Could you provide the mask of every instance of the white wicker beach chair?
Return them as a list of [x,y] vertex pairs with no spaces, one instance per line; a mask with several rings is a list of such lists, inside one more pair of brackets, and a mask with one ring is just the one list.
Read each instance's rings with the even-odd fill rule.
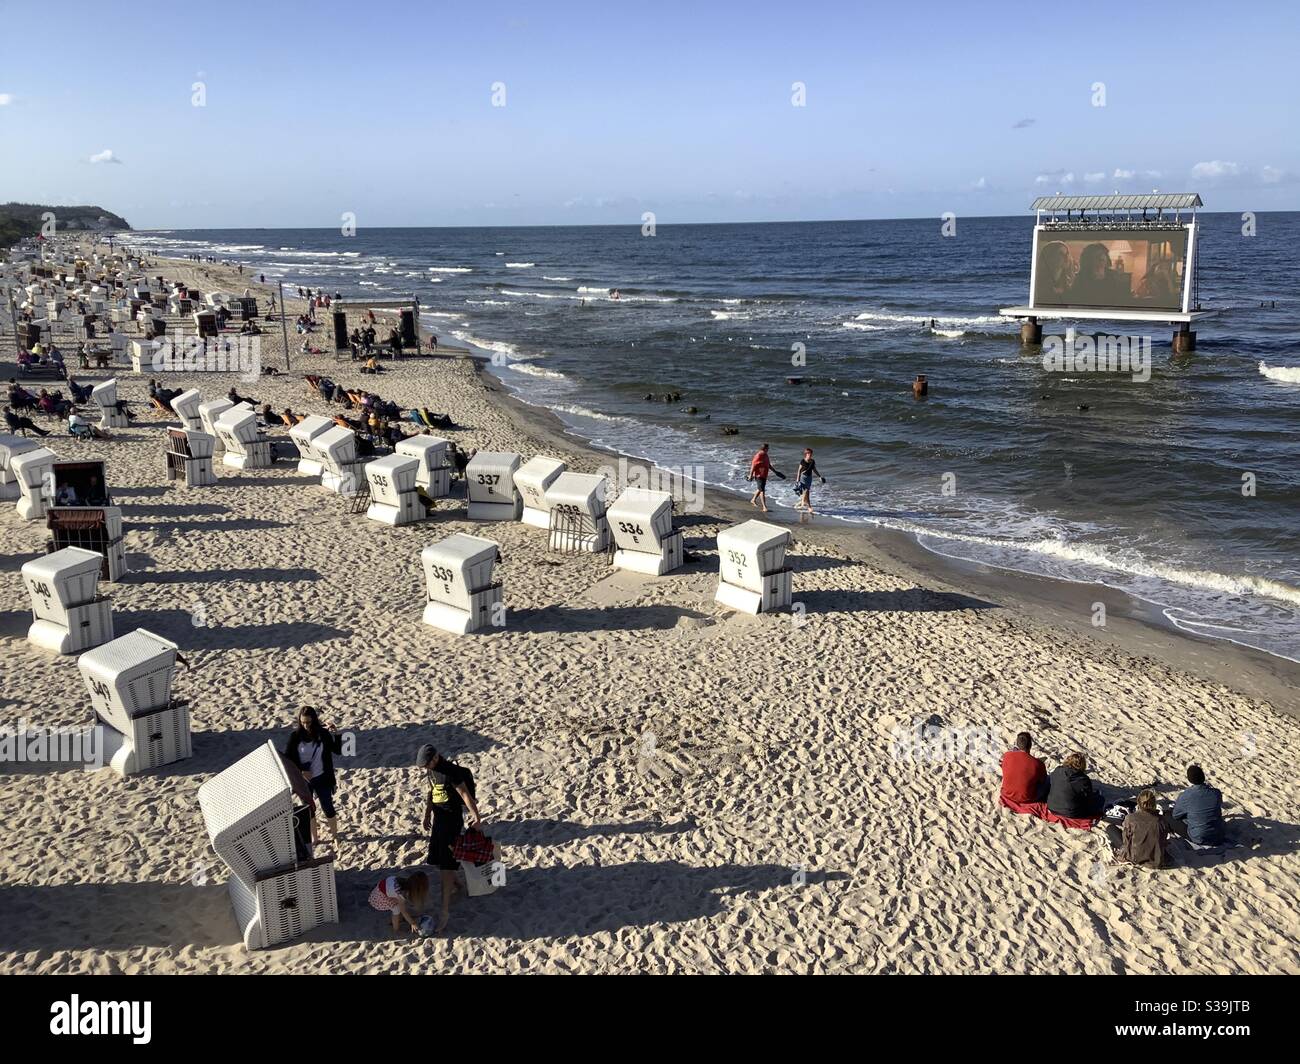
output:
[[451,468],[448,459],[449,440],[428,435],[416,435],[397,442],[395,453],[416,458],[419,463],[416,479],[417,486],[430,499],[444,498],[449,494]]
[[554,551],[578,553],[599,553],[608,549],[609,537],[605,499],[608,482],[605,476],[567,471],[560,474],[546,491],[545,500],[549,521],[549,548]]
[[489,539],[458,533],[423,548],[420,557],[426,578],[427,601],[423,616],[424,622],[454,634],[466,634],[492,623],[502,598],[502,584],[493,581],[494,566],[499,556],[499,544]]
[[59,456],[46,448],[39,447],[13,455],[9,463],[18,485],[20,496],[16,506],[16,513],[27,521],[45,519],[47,506],[53,502],[53,467]]
[[257,469],[268,468],[271,464],[271,444],[259,425],[257,414],[252,409],[240,404],[224,411],[214,423],[215,434],[220,438],[224,446],[223,465],[238,469]]
[[315,455],[311,447],[311,441],[316,437],[334,428],[338,427],[332,418],[319,415],[310,415],[289,429],[289,435],[300,456],[297,468],[299,473],[319,478],[323,471],[321,463]]
[[616,567],[650,575],[661,575],[680,567],[684,562],[684,540],[681,531],[673,528],[673,500],[670,493],[629,487],[608,507],[607,518],[615,544],[614,563]]
[[110,600],[98,594],[98,584],[104,559],[99,553],[75,547],[68,547],[29,561],[22,566],[21,572],[29,592],[34,620],[28,634],[29,641],[38,646],[62,654],[81,652],[113,639],[113,625]]
[[184,429],[191,432],[199,432],[204,431],[202,419],[199,414],[199,408],[202,402],[201,392],[197,389],[189,389],[174,398],[171,403],[171,408],[181,420]]
[[0,501],[13,501],[18,499],[20,494],[17,474],[12,467],[12,459],[18,455],[29,451],[39,449],[40,444],[31,439],[14,435],[0,434]]
[[545,498],[547,490],[566,469],[566,464],[558,459],[537,455],[522,465],[514,474],[514,481],[522,500],[521,520],[524,524],[548,530],[550,525],[549,510]]
[[425,518],[425,511],[416,489],[416,477],[420,466],[417,458],[393,453],[365,464],[365,473],[370,489],[371,502],[367,511],[367,518],[393,526],[409,524]]
[[109,429],[126,427],[129,423],[126,414],[121,412],[117,408],[117,378],[111,378],[93,386],[91,395],[93,400],[101,407],[101,414],[99,428]]
[[283,760],[272,742],[268,741],[201,785],[198,794],[199,804],[213,849],[236,877],[251,885],[260,873],[292,864],[296,855],[293,824],[293,793]]
[[190,757],[192,752],[188,707],[183,703],[172,703],[171,694],[177,651],[175,644],[141,628],[82,654],[77,662],[90,695],[93,709],[104,727],[105,749],[113,768],[121,774],[135,774]]
[[322,924],[339,922],[333,857],[322,857],[277,870],[260,873],[250,882],[233,875],[227,885],[246,949],[267,948],[295,938]]
[[519,454],[500,452],[480,452],[469,461],[466,469],[468,516],[471,520],[496,521],[518,520],[522,513],[522,501],[514,480],[515,472],[519,469],[521,461]]
[[762,521],[750,520],[717,533],[717,542],[721,573],[715,601],[738,611],[755,614],[789,606],[792,598],[792,572],[785,564],[785,555],[792,538],[788,530]]

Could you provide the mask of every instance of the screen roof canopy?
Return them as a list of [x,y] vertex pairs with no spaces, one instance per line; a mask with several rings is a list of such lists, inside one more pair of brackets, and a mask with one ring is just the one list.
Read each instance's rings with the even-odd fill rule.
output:
[[1057,195],[1040,197],[1034,200],[1030,209],[1035,211],[1054,210],[1074,211],[1079,210],[1111,211],[1118,210],[1177,210],[1190,209],[1204,205],[1198,193],[1177,193],[1172,194],[1118,195],[1080,196]]

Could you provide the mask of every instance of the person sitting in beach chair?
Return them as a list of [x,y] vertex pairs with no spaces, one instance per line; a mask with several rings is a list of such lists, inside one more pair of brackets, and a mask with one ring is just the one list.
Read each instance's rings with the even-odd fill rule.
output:
[[1049,788],[1048,777],[1044,762],[1031,754],[1032,736],[1027,732],[1021,732],[1016,737],[1015,748],[1004,753],[1001,761],[1002,775],[1001,793],[1003,798],[1015,802],[1041,802],[1046,798]]
[[1206,783],[1205,773],[1199,765],[1194,764],[1187,767],[1186,776],[1190,786],[1181,793],[1175,801],[1170,816],[1169,826],[1173,832],[1196,846],[1221,846],[1225,840],[1225,827],[1222,812],[1222,792]]
[[39,427],[29,418],[16,414],[7,404],[3,409],[6,425],[10,433],[26,435],[28,431],[34,432],[40,436],[48,436],[50,432]]
[[82,385],[76,382],[74,377],[69,377],[67,382],[75,404],[84,404],[90,401],[93,389],[93,385]]
[[58,392],[51,393],[46,390],[42,389],[38,401],[38,409],[44,414],[63,418],[72,408],[73,404],[67,400]]
[[1087,773],[1087,759],[1085,753],[1075,752],[1068,755],[1062,764],[1050,773],[1048,794],[1045,801],[1048,810],[1062,817],[1073,819],[1099,818],[1105,806],[1104,798],[1094,787]]
[[233,404],[238,405],[242,403],[256,408],[260,405],[256,399],[240,396],[233,385],[228,392],[226,398]]
[[107,439],[111,438],[106,430],[101,430],[87,421],[78,414],[74,413],[69,416],[68,423],[68,431],[70,436],[77,439],[91,439],[102,438]]
[[11,378],[9,384],[9,390],[8,405],[15,410],[34,409],[38,403],[36,397],[17,383],[15,379]]
[[418,871],[405,876],[387,876],[378,883],[369,896],[368,904],[377,911],[390,913],[392,932],[398,934],[403,918],[407,922],[412,933],[420,933],[420,926],[417,915],[427,904],[430,886],[428,874]]

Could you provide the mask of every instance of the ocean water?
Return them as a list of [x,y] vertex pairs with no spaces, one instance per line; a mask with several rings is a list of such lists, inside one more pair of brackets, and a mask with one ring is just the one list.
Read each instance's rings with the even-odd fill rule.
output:
[[[1237,215],[1201,214],[1200,297],[1223,315],[1198,325],[1198,351],[1173,357],[1170,325],[1132,327],[1153,341],[1150,381],[1121,374],[1050,372],[1019,346],[1016,324],[997,317],[997,307],[1026,302],[1032,217],[959,219],[956,237],[941,237],[939,220],[663,226],[650,238],[635,227],[359,230],[352,238],[333,230],[162,231],[134,234],[130,241],[165,254],[206,253],[288,282],[354,295],[416,294],[432,331],[497,363],[496,372],[522,399],[549,408],[586,439],[738,491],[756,444],[770,442],[777,468],[791,473],[804,446],[812,446],[828,483],[814,497],[822,518],[907,529],[935,553],[1063,579],[1100,582],[1154,603],[1179,627],[1300,660],[1300,266],[1300,213],[1259,214],[1257,236],[1244,238]],[[909,384],[917,372],[929,375],[930,398],[914,401]],[[794,503],[789,484],[773,480],[769,495],[778,507]],[[645,396],[680,391],[677,404]],[[1242,494],[1247,473],[1255,480],[1255,495]]]

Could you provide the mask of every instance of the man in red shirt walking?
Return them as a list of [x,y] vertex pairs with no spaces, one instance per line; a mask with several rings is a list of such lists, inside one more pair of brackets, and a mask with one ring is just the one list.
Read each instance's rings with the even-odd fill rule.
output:
[[1001,791],[1003,797],[1013,802],[1030,803],[1044,801],[1049,786],[1044,761],[1031,755],[1032,738],[1029,732],[1020,732],[1016,738],[1016,748],[1004,753],[1001,764],[1003,777]]
[[756,489],[751,499],[751,505],[760,506],[763,513],[767,513],[766,498],[766,483],[769,475],[774,474],[783,480],[785,476],[771,466],[769,454],[769,444],[763,443],[752,459],[748,479],[755,484]]

